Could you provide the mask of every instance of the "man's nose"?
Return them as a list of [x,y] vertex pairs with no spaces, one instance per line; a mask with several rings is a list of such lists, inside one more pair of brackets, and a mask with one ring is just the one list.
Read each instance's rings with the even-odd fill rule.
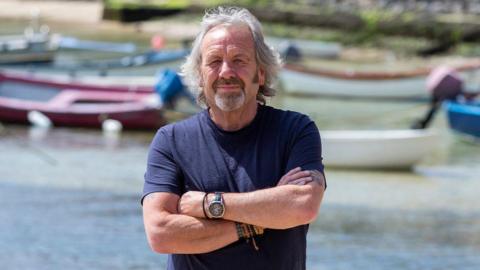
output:
[[228,79],[232,77],[234,77],[234,71],[232,68],[231,63],[230,63],[227,61],[223,61],[221,66],[220,68],[219,77],[223,78]]

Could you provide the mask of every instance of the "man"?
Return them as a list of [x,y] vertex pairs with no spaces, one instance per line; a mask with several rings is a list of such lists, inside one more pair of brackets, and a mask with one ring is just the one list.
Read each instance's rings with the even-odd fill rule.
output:
[[197,91],[198,101],[207,106],[205,110],[186,120],[163,127],[157,132],[150,149],[145,179],[143,205],[145,227],[149,243],[154,252],[169,253],[168,269],[305,269],[306,253],[306,236],[309,224],[316,218],[326,185],[321,160],[320,136],[315,125],[307,116],[294,112],[278,110],[264,105],[266,96],[272,96],[274,92],[271,86],[280,64],[278,56],[265,44],[260,24],[246,9],[221,7],[207,12],[203,19],[201,32],[195,40],[191,54],[181,69],[192,89]]

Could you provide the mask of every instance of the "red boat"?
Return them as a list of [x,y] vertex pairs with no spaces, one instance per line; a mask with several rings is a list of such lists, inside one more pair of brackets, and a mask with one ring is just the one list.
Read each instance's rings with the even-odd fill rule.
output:
[[33,88],[39,86],[58,88],[66,88],[90,91],[100,91],[129,92],[153,93],[155,85],[159,79],[152,76],[144,77],[114,77],[84,76],[80,77],[63,75],[46,74],[21,71],[5,70],[0,70],[0,82],[17,82]]
[[0,121],[20,123],[28,123],[27,114],[32,111],[38,111],[48,117],[55,126],[101,127],[103,120],[110,119],[120,121],[125,129],[155,129],[166,123],[162,113],[162,103],[158,95],[153,92],[153,86],[141,87],[124,86],[111,84],[98,84],[49,80],[36,78],[23,75],[0,72]]

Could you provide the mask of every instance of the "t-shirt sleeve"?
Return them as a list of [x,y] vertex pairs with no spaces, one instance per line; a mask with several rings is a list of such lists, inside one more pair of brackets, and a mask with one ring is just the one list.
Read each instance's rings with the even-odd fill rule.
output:
[[181,184],[181,172],[173,157],[171,149],[171,140],[166,130],[160,129],[155,136],[150,146],[147,162],[147,166],[144,178],[144,182],[143,195],[141,201],[143,204],[143,198],[147,195],[154,192],[167,192],[181,195],[182,191]]
[[297,126],[294,130],[290,152],[287,161],[286,172],[287,172],[296,167],[300,167],[304,170],[317,170],[322,173],[324,177],[325,177],[322,153],[320,134],[316,125],[310,118],[304,116],[299,122]]

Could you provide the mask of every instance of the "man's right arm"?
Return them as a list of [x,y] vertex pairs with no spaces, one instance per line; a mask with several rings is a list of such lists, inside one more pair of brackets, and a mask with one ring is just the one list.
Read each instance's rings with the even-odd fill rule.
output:
[[153,251],[161,253],[174,253],[189,254],[204,253],[216,250],[225,246],[238,240],[235,223],[227,220],[209,220],[178,214],[177,208],[179,196],[173,193],[161,192],[147,194],[143,201],[143,209],[144,223],[148,241]]

